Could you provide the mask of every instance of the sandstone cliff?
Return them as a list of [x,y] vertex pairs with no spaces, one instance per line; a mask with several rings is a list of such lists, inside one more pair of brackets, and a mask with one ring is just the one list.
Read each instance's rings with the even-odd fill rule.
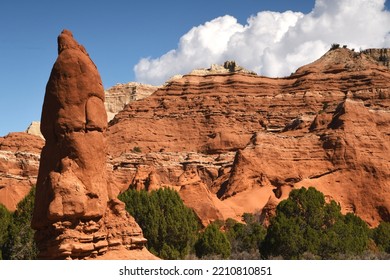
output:
[[108,121],[114,118],[114,116],[126,106],[130,102],[142,99],[154,93],[159,87],[150,85],[132,82],[125,84],[118,84],[110,88],[105,91],[105,100],[104,104],[107,112],[108,117]]
[[[189,184],[173,179],[169,182],[180,190],[183,200],[189,203],[196,200],[194,193],[210,198],[202,210],[198,209],[199,213],[219,213],[210,215],[237,218],[244,212],[271,211],[281,198],[285,198],[293,187],[314,186],[340,202],[344,211],[352,211],[360,215],[371,225],[375,225],[381,220],[389,220],[389,161],[386,157],[389,143],[388,124],[390,101],[390,71],[364,52],[358,53],[345,48],[330,51],[318,60],[299,69],[289,77],[274,79],[237,72],[213,74],[190,74],[171,81],[147,98],[130,104],[114,118],[109,127],[109,153],[113,159],[123,157],[136,147],[145,153],[168,153],[196,152],[207,156],[236,152],[235,158],[213,173],[218,175],[201,178],[200,174],[204,174],[204,166],[200,165],[190,171],[196,180]],[[155,170],[148,164],[146,169],[142,167],[144,178],[174,177],[168,168],[157,176]],[[333,126],[341,118],[347,120],[344,126]],[[181,169],[184,175],[188,173],[186,169]],[[134,182],[132,176],[126,183]],[[141,166],[135,172],[140,172]]]
[[14,211],[18,202],[20,201],[29,193],[31,186],[35,184],[38,173],[39,162],[40,156],[40,152],[44,144],[44,140],[39,137],[25,133],[11,133],[4,137],[0,137],[0,203],[6,206],[9,210]]
[[[241,71],[222,70],[218,67],[197,71],[172,80],[144,99],[131,102],[111,120],[107,133],[108,143],[107,175],[114,196],[129,187],[149,190],[168,186],[177,190],[186,204],[194,209],[205,225],[214,219],[239,218],[245,212],[261,212],[265,223],[281,199],[286,198],[292,188],[313,186],[340,202],[344,212],[353,212],[359,215],[373,227],[383,220],[390,221],[389,171],[389,158],[390,70],[380,63],[379,55],[385,51],[377,50],[355,52],[343,47],[330,51],[313,63],[303,66],[289,77],[276,79],[264,77]],[[3,177],[8,176],[5,170]]]

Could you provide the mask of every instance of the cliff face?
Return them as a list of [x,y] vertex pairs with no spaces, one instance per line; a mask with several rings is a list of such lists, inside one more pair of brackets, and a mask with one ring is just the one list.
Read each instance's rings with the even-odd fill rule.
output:
[[130,102],[109,124],[107,135],[108,150],[107,175],[114,196],[129,187],[150,190],[168,186],[177,190],[185,203],[194,209],[205,225],[214,219],[239,218],[244,212],[261,212],[265,223],[280,200],[286,198],[293,188],[313,186],[340,203],[344,212],[354,212],[374,227],[381,220],[390,221],[390,164],[389,155],[390,95],[390,70],[378,62],[377,51],[370,50],[358,53],[345,48],[330,51],[316,61],[300,68],[289,77],[276,79],[258,76],[246,71],[231,71],[226,68],[214,67],[175,78],[146,98]]
[[44,144],[44,140],[40,137],[24,133],[11,133],[4,137],[0,137],[0,203],[6,206],[9,210],[14,211],[18,202],[24,198],[29,193],[31,186],[35,184],[37,179],[40,155],[40,152]]
[[[191,74],[173,80],[147,98],[130,104],[114,118],[109,127],[109,153],[113,159],[122,157],[136,147],[145,153],[167,153],[194,152],[213,156],[235,151],[235,158],[206,179],[198,175],[204,173],[204,166],[200,165],[191,170],[197,182],[184,184],[174,178],[170,182],[178,188],[185,202],[196,201],[193,193],[209,193],[210,200],[198,211],[204,213],[212,207],[220,216],[237,218],[244,212],[271,211],[279,201],[287,196],[291,188],[314,186],[341,203],[343,210],[356,212],[371,225],[375,225],[382,219],[389,220],[389,161],[386,157],[389,143],[388,125],[390,102],[390,70],[365,53],[357,53],[345,48],[330,51],[318,60],[299,69],[289,77],[275,79],[237,72],[217,74]],[[172,177],[171,173],[167,170],[158,177]],[[182,168],[183,174],[188,171]]]
[[338,49],[326,54],[321,60],[301,68],[293,75],[287,78],[275,79],[240,73],[205,75],[188,75],[172,81],[148,98],[130,104],[114,118],[109,128],[109,142],[116,144],[109,147],[110,154],[115,155],[129,150],[129,145],[138,146],[144,151],[193,151],[215,153],[243,148],[248,144],[253,134],[260,131],[279,132],[288,124],[298,118],[306,122],[311,122],[320,110],[334,110],[338,103],[349,97],[363,100],[366,106],[380,107],[388,105],[388,80],[389,74],[386,68],[379,66],[367,56],[355,53],[347,49]]
[[142,99],[150,95],[156,91],[160,87],[139,83],[132,82],[125,84],[118,84],[110,88],[105,91],[105,100],[104,104],[107,112],[108,117],[108,121],[109,121],[130,102]]

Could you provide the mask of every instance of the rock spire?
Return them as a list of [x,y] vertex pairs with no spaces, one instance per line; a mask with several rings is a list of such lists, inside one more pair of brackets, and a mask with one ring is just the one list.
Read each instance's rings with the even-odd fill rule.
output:
[[[105,134],[107,127],[107,116],[104,106],[104,91],[99,73],[84,47],[78,44],[70,31],[64,29],[58,38],[58,57],[53,67],[46,89],[41,118],[41,130],[46,142],[41,154],[32,227],[37,230],[36,239],[41,259],[82,259],[102,256],[109,251],[123,249],[133,249],[144,250],[143,246],[145,242],[141,230],[134,220],[124,209],[124,204],[110,194],[106,171],[106,143]],[[125,258],[132,258],[128,253]]]

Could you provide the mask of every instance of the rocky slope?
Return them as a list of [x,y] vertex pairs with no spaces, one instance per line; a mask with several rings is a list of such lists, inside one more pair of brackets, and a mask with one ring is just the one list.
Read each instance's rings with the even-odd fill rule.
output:
[[147,98],[130,103],[111,120],[107,133],[108,141],[108,155],[107,170],[112,190],[116,194],[130,187],[149,190],[168,186],[176,189],[186,204],[194,208],[204,225],[215,219],[238,218],[245,212],[260,212],[266,222],[280,200],[286,197],[292,188],[313,186],[340,203],[344,212],[353,212],[359,215],[373,227],[383,220],[390,221],[390,162],[387,156],[389,152],[390,96],[390,70],[378,59],[384,50],[355,52],[345,48],[337,48],[330,51],[313,63],[303,66],[289,77],[276,79],[259,76],[246,71],[231,71],[225,67],[214,67],[172,79]]

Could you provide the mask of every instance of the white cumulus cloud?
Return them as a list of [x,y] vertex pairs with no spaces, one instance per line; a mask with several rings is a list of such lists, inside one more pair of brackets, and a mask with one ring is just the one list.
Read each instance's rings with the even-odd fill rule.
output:
[[299,67],[318,58],[328,50],[333,42],[347,45],[352,48],[361,49],[372,47],[390,47],[390,13],[385,10],[385,0],[316,0],[314,9],[307,14],[292,11],[280,12],[263,11],[248,18],[246,25],[239,24],[234,17],[227,15],[215,19],[193,28],[181,37],[178,47],[157,58],[142,58],[134,68],[137,81],[153,84],[161,84],[175,74],[185,74],[196,68],[208,67],[213,63],[221,64],[227,60],[234,60],[240,65],[263,75],[275,77],[288,75]]

